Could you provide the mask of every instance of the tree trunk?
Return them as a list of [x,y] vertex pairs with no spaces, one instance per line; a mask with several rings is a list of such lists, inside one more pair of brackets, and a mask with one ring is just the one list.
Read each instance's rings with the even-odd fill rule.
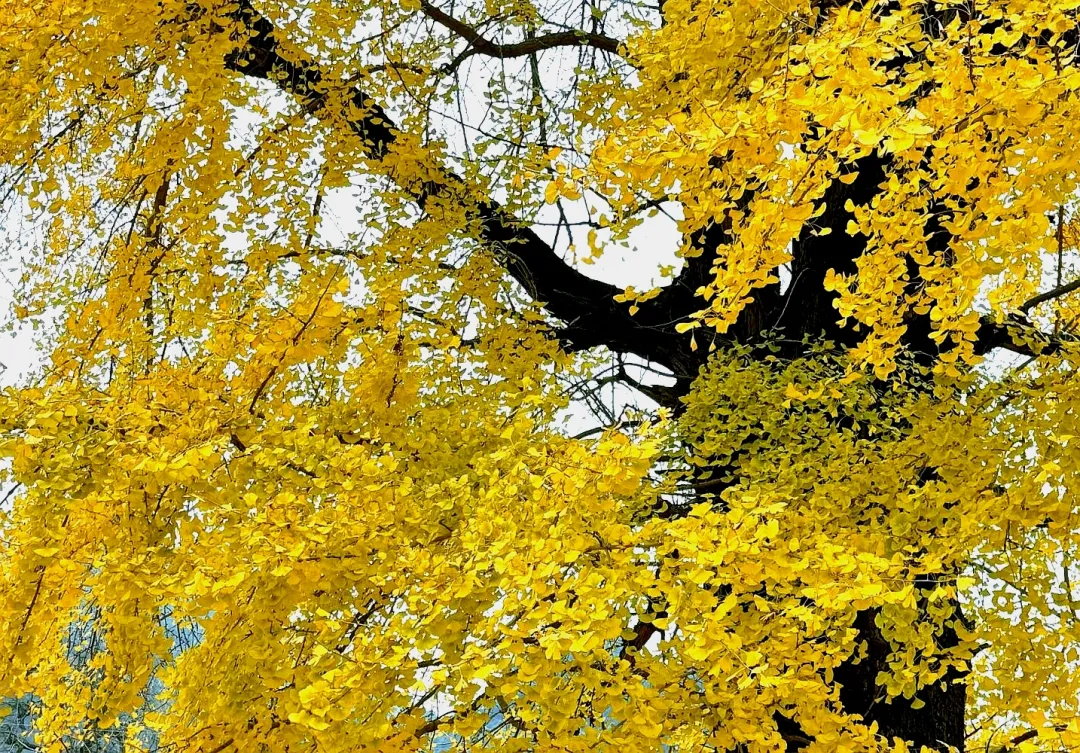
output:
[[[836,295],[825,290],[823,283],[828,269],[848,274],[855,271],[855,261],[865,248],[866,238],[845,233],[850,214],[844,207],[849,201],[857,206],[870,203],[886,179],[890,159],[875,153],[858,161],[850,168],[859,174],[849,185],[836,181],[823,197],[824,210],[816,225],[833,229],[830,235],[805,234],[794,245],[790,287],[781,296],[777,289],[765,290],[743,313],[728,335],[741,344],[754,344],[766,328],[783,329],[785,358],[803,356],[806,342],[827,339],[849,347],[859,341],[853,329],[839,327],[833,301]],[[915,698],[889,698],[877,679],[887,669],[891,647],[877,624],[878,610],[867,610],[858,614],[853,625],[858,630],[857,651],[833,673],[843,709],[877,725],[879,735],[887,739],[897,737],[906,741],[914,752],[924,746],[933,750],[964,750],[966,699],[965,673],[952,670],[939,682],[920,691]],[[929,337],[932,328],[928,316],[910,316],[902,345],[924,365],[930,365],[939,348]],[[950,242],[936,216],[927,225],[928,248],[940,252]],[[797,727],[790,719],[779,720],[781,733],[790,738],[789,750],[796,751],[806,746],[805,737],[796,729],[785,733],[785,727]],[[957,633],[947,626],[937,638],[939,647],[947,649],[957,645]],[[699,493],[699,498],[716,504],[719,489],[711,479]],[[679,380],[680,398],[689,392],[692,378]],[[918,265],[911,264],[909,285],[919,284]],[[703,244],[715,248],[722,234],[714,232]],[[697,357],[697,369],[705,362],[700,353],[684,352],[683,359]],[[731,467],[720,472],[712,476],[731,474]],[[933,584],[929,582],[915,584],[921,589]]]
[[[855,622],[864,651],[845,662],[834,674],[835,681],[840,687],[840,698],[846,712],[859,714],[868,722],[877,722],[880,735],[889,738],[898,737],[908,742],[914,752],[922,746],[938,750],[955,749],[964,751],[966,687],[962,677],[954,671],[947,674],[943,688],[941,683],[926,687],[915,697],[925,705],[914,709],[910,700],[899,698],[888,702],[876,682],[877,673],[885,670],[890,646],[875,623],[877,610],[866,610],[858,614]],[[956,644],[955,633],[947,630],[940,640],[942,647]]]

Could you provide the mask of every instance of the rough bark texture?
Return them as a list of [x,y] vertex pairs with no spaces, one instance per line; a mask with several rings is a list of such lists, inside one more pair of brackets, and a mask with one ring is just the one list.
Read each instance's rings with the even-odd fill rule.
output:
[[[880,734],[887,738],[899,737],[909,742],[913,750],[919,750],[921,746],[942,750],[950,746],[960,751],[964,751],[966,686],[958,673],[949,673],[944,688],[939,684],[925,688],[915,697],[926,705],[916,709],[904,698],[886,702],[883,691],[876,684],[877,674],[885,669],[890,646],[875,623],[876,610],[867,610],[859,614],[855,622],[864,650],[857,659],[848,660],[835,674],[835,681],[840,687],[841,701],[846,712],[860,714],[869,722],[877,722]],[[940,639],[943,646],[955,645],[955,635],[947,631]]]

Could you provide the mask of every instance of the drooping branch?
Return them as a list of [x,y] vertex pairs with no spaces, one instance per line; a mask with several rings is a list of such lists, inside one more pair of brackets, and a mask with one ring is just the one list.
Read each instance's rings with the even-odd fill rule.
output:
[[497,43],[487,38],[478,30],[428,2],[423,0],[420,4],[421,11],[430,18],[467,41],[470,46],[457,55],[446,70],[454,70],[467,58],[478,54],[500,59],[522,57],[546,50],[561,47],[590,47],[614,54],[618,54],[621,42],[606,35],[578,30],[556,32],[534,37],[516,43]]

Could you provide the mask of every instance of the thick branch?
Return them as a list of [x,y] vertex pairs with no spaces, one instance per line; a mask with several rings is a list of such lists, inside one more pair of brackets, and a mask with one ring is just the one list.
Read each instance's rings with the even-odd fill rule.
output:
[[999,348],[1030,357],[1047,356],[1057,353],[1066,345],[1080,342],[1080,337],[1070,332],[1047,333],[1041,330],[1022,315],[1014,314],[1002,323],[987,316],[983,316],[977,335],[975,353],[982,355]]
[[[422,208],[433,199],[461,204],[474,224],[477,239],[494,252],[510,275],[552,316],[568,324],[562,332],[563,339],[575,349],[602,346],[629,353],[670,366],[668,328],[631,318],[624,307],[613,300],[622,290],[585,276],[561,259],[545,241],[491,198],[475,198],[476,192],[451,171],[436,165],[392,174],[403,190],[411,194]],[[290,48],[287,54],[270,22],[256,10],[248,0],[242,0],[229,17],[240,26],[236,49],[226,57],[226,67],[249,77],[270,81],[298,99],[306,111],[320,119],[331,119],[330,94],[336,90],[347,94],[348,110],[340,115],[363,144],[366,156],[377,161],[388,157],[399,133],[386,112],[359,87],[344,82],[327,80],[317,62]],[[427,175],[423,180],[401,177],[404,172]]]
[[1067,331],[1057,331],[1050,333],[1041,330],[1027,318],[1028,312],[1039,305],[1080,290],[1080,280],[1076,280],[1032,297],[1019,306],[1019,313],[1011,314],[1003,323],[984,315],[977,333],[976,352],[981,355],[998,348],[1004,349],[1033,358],[1057,353],[1067,344],[1076,344],[1080,339],[1075,332]]

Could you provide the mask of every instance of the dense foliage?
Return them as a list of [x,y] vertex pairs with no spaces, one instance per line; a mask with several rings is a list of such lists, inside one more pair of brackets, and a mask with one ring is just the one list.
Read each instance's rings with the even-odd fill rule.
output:
[[[37,332],[43,367],[0,395],[0,448],[6,497],[0,512],[0,693],[17,712],[1,729],[48,753],[104,740],[107,748],[201,751],[701,751],[1072,750],[1080,747],[1080,571],[1080,380],[1076,117],[1080,110],[1080,2],[1073,0],[660,0],[430,2],[421,0],[0,0],[0,158],[5,240],[23,274],[14,289],[13,324]],[[601,418],[582,432],[582,405]],[[609,401],[637,393],[630,410]]]

